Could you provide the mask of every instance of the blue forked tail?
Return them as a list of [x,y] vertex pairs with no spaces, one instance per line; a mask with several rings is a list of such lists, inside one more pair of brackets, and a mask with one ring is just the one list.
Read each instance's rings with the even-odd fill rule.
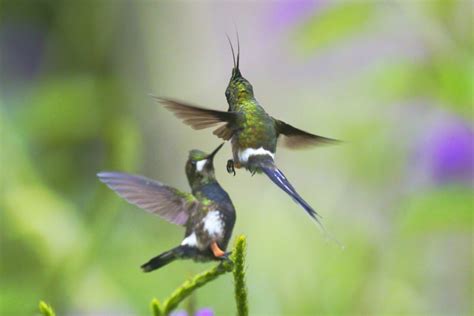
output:
[[266,174],[269,179],[285,192],[292,197],[292,199],[304,209],[317,223],[321,229],[326,238],[333,240],[335,242],[343,249],[344,247],[341,243],[330,234],[328,232],[320,220],[321,216],[301,197],[282,172],[275,165],[272,159],[268,158],[258,161],[254,161],[254,162],[262,172]]
[[320,217],[318,213],[299,195],[295,189],[287,179],[283,173],[275,166],[260,166],[261,170],[279,187],[289,195],[290,195],[295,202],[302,206],[305,211],[314,219],[321,225],[322,225],[318,217]]

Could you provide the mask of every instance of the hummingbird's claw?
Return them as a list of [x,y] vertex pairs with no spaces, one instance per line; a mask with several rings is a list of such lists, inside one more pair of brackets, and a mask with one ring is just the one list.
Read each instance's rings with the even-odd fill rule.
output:
[[229,263],[233,264],[233,260],[232,262],[231,256],[232,252],[230,250],[229,252],[225,252],[225,254],[219,258],[222,262],[229,262]]
[[233,173],[234,177],[236,174],[234,166],[234,161],[231,159],[230,158],[227,162],[227,164],[226,168],[228,173]]
[[220,249],[217,243],[215,241],[211,243],[211,250],[213,253],[216,259],[221,261],[222,263],[227,262],[233,264],[233,262],[230,257],[230,256],[232,252],[225,252]]

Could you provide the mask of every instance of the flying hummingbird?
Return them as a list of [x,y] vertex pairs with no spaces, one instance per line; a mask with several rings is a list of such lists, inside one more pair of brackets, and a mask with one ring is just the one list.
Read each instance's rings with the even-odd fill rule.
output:
[[187,193],[142,176],[116,172],[101,172],[97,174],[100,180],[120,196],[129,202],[174,224],[185,226],[186,230],[184,239],[179,246],[173,248],[151,259],[140,267],[146,273],[162,267],[177,259],[191,259],[198,261],[225,260],[228,256],[225,252],[232,233],[236,218],[236,214],[232,201],[216,180],[214,171],[213,158],[223,145],[223,143],[209,155],[199,150],[190,151],[185,170],[192,193]]
[[233,157],[227,163],[227,171],[235,174],[235,168],[245,168],[253,174],[263,172],[279,187],[289,195],[324,229],[315,210],[301,197],[285,176],[277,167],[274,162],[278,138],[283,135],[283,144],[292,149],[297,149],[313,145],[319,145],[337,142],[336,140],[312,134],[294,127],[289,124],[275,118],[268,114],[256,99],[254,93],[253,88],[249,81],[242,76],[239,66],[240,56],[240,44],[237,35],[238,45],[237,59],[229,36],[228,38],[232,53],[234,65],[231,77],[225,93],[228,105],[228,111],[212,110],[170,99],[154,97],[186,124],[197,130],[223,124],[212,133],[225,140],[231,140]]

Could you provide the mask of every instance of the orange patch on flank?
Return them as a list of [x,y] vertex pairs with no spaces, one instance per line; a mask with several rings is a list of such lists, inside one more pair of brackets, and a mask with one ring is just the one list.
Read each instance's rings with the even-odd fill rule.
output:
[[215,257],[221,257],[225,255],[225,252],[221,250],[215,241],[214,240],[211,244],[211,249]]

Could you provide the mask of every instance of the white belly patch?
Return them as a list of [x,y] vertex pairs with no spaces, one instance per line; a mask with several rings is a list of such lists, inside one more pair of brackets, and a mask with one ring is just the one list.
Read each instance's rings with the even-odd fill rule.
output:
[[197,241],[196,234],[193,232],[192,234],[188,236],[182,241],[181,245],[185,245],[194,247],[197,246]]
[[222,235],[224,230],[224,224],[221,217],[220,213],[217,211],[211,211],[207,213],[207,214],[202,220],[204,224],[204,228],[208,233],[209,235],[218,236]]
[[242,150],[241,149],[238,153],[239,161],[244,163],[248,162],[249,158],[252,156],[264,155],[268,155],[272,157],[273,160],[274,158],[274,153],[261,147],[257,149],[253,148],[249,148]]

